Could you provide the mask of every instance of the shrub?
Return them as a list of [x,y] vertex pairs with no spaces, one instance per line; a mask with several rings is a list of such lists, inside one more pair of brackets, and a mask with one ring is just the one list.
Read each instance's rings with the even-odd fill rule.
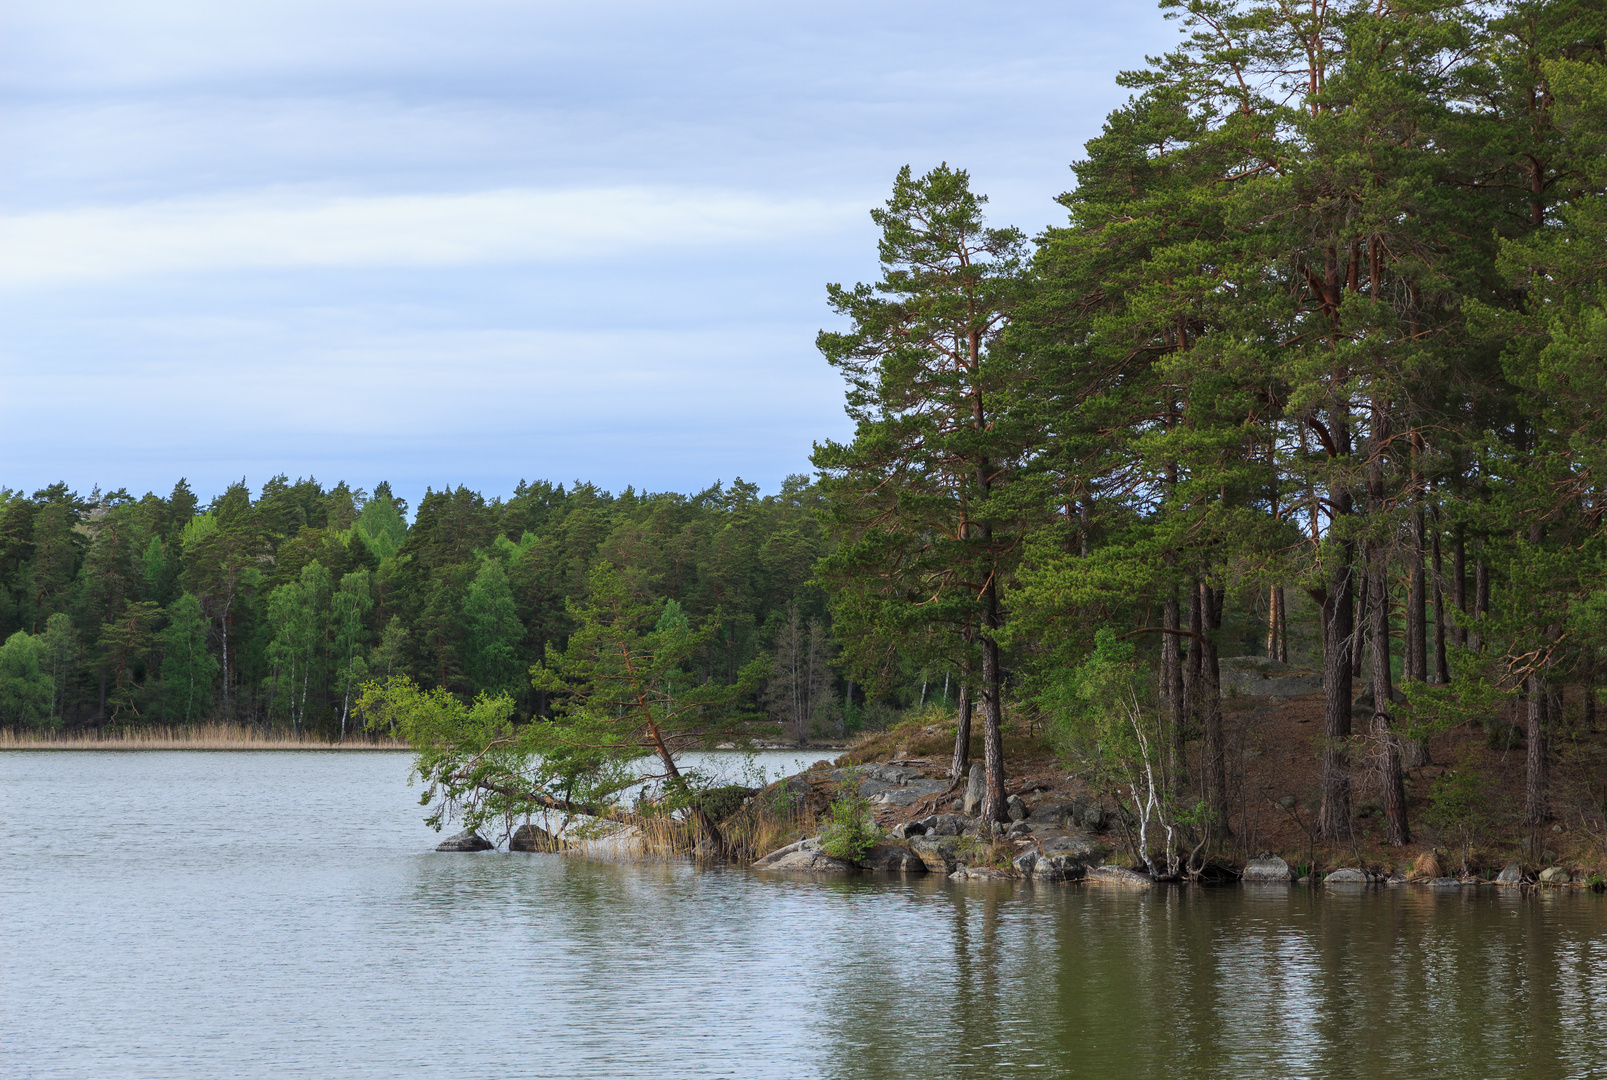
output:
[[[821,850],[835,858],[856,862],[866,854],[878,841],[879,835],[871,818],[869,801],[850,786],[832,801],[827,812],[827,822],[821,833]],[[850,778],[846,783],[853,785],[854,781]]]

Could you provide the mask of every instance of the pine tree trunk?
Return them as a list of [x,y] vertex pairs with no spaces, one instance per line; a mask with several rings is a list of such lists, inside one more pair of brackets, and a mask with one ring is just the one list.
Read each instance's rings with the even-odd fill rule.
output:
[[1205,773],[1207,802],[1215,822],[1228,832],[1225,735],[1223,725],[1217,633],[1221,629],[1223,592],[1202,583],[1200,587],[1200,606],[1205,627],[1200,679],[1205,741]]
[[1411,519],[1412,539],[1410,558],[1406,621],[1406,628],[1409,641],[1407,652],[1409,664],[1406,674],[1408,681],[1423,683],[1428,680],[1425,551],[1426,546],[1425,523],[1422,509],[1418,508]]
[[1184,698],[1180,627],[1180,607],[1174,586],[1163,601],[1161,657],[1162,696],[1170,729],[1170,769],[1176,783],[1180,783],[1184,770],[1187,723]]
[[1472,650],[1482,652],[1484,647],[1484,640],[1482,632],[1482,624],[1488,617],[1490,593],[1489,569],[1482,555],[1475,562],[1475,607],[1474,614],[1475,628],[1470,635],[1469,646]]
[[1378,755],[1382,800],[1387,824],[1389,844],[1398,847],[1410,842],[1401,759],[1389,712],[1393,694],[1390,653],[1388,574],[1386,553],[1380,545],[1369,544],[1369,560],[1372,583],[1370,653],[1374,710],[1372,727]]
[[[1464,526],[1459,522],[1454,526],[1452,545],[1452,602],[1458,611],[1465,615],[1468,611],[1466,591],[1466,550],[1464,531]],[[1458,646],[1466,647],[1468,643],[1467,628],[1458,624],[1452,627],[1451,632],[1452,641]]]
[[1191,580],[1188,590],[1188,614],[1190,635],[1186,653],[1182,659],[1184,739],[1197,730],[1201,715],[1200,702],[1201,690],[1200,683],[1201,663],[1203,652],[1203,622],[1199,602],[1200,586],[1197,580]]
[[972,707],[969,672],[959,687],[957,707],[957,731],[950,772],[951,779],[958,780],[968,775],[972,717]]
[[982,640],[984,749],[985,791],[979,814],[982,821],[1001,822],[1008,820],[1005,805],[1002,730],[1001,676],[998,645],[991,635],[985,634]]
[[1443,584],[1441,539],[1440,530],[1437,526],[1432,533],[1433,604],[1435,613],[1433,642],[1434,662],[1432,682],[1439,685],[1447,685],[1450,681],[1447,652],[1447,617]]
[[1528,700],[1527,707],[1525,808],[1524,823],[1530,826],[1542,825],[1551,818],[1548,795],[1548,766],[1547,725],[1550,700],[1550,689],[1542,675],[1536,670],[1528,676],[1525,682]]
[[1318,824],[1319,833],[1324,839],[1337,840],[1349,833],[1351,826],[1349,740],[1351,734],[1353,673],[1351,640],[1354,635],[1354,608],[1353,547],[1348,541],[1334,545],[1340,559],[1330,572],[1329,587],[1322,604],[1324,650],[1324,739],[1321,770],[1322,798]]

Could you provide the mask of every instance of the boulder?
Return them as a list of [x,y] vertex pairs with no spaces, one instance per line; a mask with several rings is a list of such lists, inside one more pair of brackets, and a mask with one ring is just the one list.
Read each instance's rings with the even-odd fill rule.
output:
[[879,844],[869,850],[858,862],[860,868],[867,871],[874,872],[908,874],[924,874],[928,872],[925,862],[920,857],[903,845]]
[[1541,871],[1538,881],[1545,884],[1569,884],[1573,877],[1568,869],[1558,866],[1553,866]]
[[1027,820],[1035,824],[1059,827],[1063,825],[1072,808],[1068,804],[1050,803],[1044,803],[1030,809]]
[[1097,864],[1110,854],[1110,848],[1083,835],[1069,834],[1052,834],[1040,836],[1039,849],[1047,857],[1064,857],[1090,864]]
[[778,861],[783,857],[799,850],[810,850],[817,849],[819,845],[819,836],[798,840],[775,850],[752,862],[751,867],[757,869],[762,869]]
[[1030,823],[1026,821],[1019,821],[1012,824],[1007,831],[1007,836],[1012,839],[1022,837],[1033,835],[1033,829]]
[[1294,810],[1298,804],[1298,797],[1292,794],[1281,796],[1275,803],[1280,809],[1287,810]]
[[532,824],[527,823],[515,829],[510,838],[509,849],[513,851],[528,852],[557,852],[566,846],[564,841],[554,836],[546,830]]
[[1088,868],[1086,872],[1086,880],[1092,883],[1122,886],[1136,888],[1150,888],[1155,884],[1150,875],[1122,867],[1103,865]]
[[1011,875],[1004,871],[990,867],[965,867],[956,870],[949,875],[951,880],[981,881],[990,881],[1011,880]]
[[1364,869],[1356,868],[1341,868],[1330,872],[1323,878],[1323,884],[1329,886],[1346,886],[1369,885],[1374,883],[1374,876]]
[[963,799],[963,812],[970,817],[978,813],[986,792],[985,773],[983,763],[978,762],[971,765],[966,789]]
[[1082,808],[1078,815],[1078,822],[1083,828],[1096,832],[1103,832],[1107,826],[1107,813],[1103,806],[1094,802],[1090,802]]
[[1082,879],[1089,871],[1086,863],[1074,857],[1062,856],[1047,857],[1040,855],[1033,867],[1032,880],[1036,882],[1055,882]]
[[1509,863],[1500,873],[1495,880],[1497,884],[1509,885],[1521,883],[1523,878],[1522,867],[1517,863]]
[[1025,802],[1019,795],[1009,795],[1006,801],[1006,807],[1007,815],[1012,822],[1022,821],[1029,817],[1030,811]]
[[1016,856],[1012,863],[1013,868],[1024,876],[1031,876],[1040,856],[1036,849],[1029,849]]
[[856,867],[849,862],[832,857],[817,848],[800,848],[787,853],[764,865],[754,864],[755,868],[770,872],[834,873],[852,873]]
[[1293,880],[1293,875],[1289,864],[1280,857],[1270,852],[1263,852],[1255,858],[1248,861],[1241,876],[1244,882],[1277,883],[1286,884]]
[[1448,877],[1437,877],[1421,882],[1431,887],[1441,888],[1446,887],[1459,887],[1466,884],[1474,884],[1470,881],[1464,882],[1456,878]]
[[898,824],[892,828],[891,834],[895,840],[906,840],[923,835],[927,832],[927,827],[921,821],[912,821]]
[[920,819],[919,823],[925,828],[927,835],[938,836],[957,836],[972,824],[972,819],[962,814],[937,814]]
[[957,836],[934,836],[929,834],[910,841],[909,847],[923,862],[930,872],[948,874],[958,866],[958,855],[962,842]]
[[492,849],[494,845],[479,834],[471,830],[466,830],[441,842],[434,850],[441,852],[478,852]]

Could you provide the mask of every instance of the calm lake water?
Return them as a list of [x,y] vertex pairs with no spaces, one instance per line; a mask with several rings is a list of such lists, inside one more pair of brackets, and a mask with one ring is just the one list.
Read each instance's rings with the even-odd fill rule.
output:
[[1188,889],[1146,895],[1082,886],[981,886],[942,882],[782,881],[733,870],[610,865],[556,856],[434,854],[401,753],[0,753],[0,1074],[9,1077],[602,1077],[1263,1077],[1607,1077],[1607,903],[1592,893],[1398,889],[1342,894],[1302,889]]

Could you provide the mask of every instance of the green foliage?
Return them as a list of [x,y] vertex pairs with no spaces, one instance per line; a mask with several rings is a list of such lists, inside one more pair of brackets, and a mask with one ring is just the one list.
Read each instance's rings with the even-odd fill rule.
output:
[[857,792],[857,781],[851,777],[844,781],[844,787],[829,805],[824,826],[820,835],[821,850],[831,857],[857,863],[879,840],[881,835],[874,825],[869,801]]
[[220,663],[208,649],[208,627],[199,600],[193,594],[184,593],[166,608],[167,625],[162,634],[162,682],[165,718],[169,723],[190,724],[202,721],[209,713]]
[[1436,777],[1429,795],[1429,807],[1425,816],[1430,824],[1458,842],[1463,854],[1463,869],[1468,870],[1475,847],[1497,820],[1491,805],[1491,786],[1475,762],[1470,759]]
[[27,728],[46,725],[50,720],[54,690],[46,668],[48,656],[46,643],[42,637],[19,630],[8,637],[0,647],[0,723],[21,728]]

